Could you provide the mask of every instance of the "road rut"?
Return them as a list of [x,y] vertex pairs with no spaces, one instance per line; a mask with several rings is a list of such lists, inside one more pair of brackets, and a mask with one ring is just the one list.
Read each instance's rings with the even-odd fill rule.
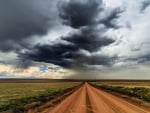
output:
[[86,83],[82,86],[72,94],[59,104],[49,111],[47,112],[50,113],[150,113],[150,111],[148,111],[135,105],[134,104],[127,101],[111,94],[102,90],[96,88],[92,86],[87,83]]

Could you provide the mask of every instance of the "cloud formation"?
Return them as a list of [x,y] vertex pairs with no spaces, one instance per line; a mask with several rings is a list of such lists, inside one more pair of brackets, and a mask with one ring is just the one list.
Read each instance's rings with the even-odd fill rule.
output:
[[141,2],[141,6],[140,10],[143,11],[147,9],[150,5],[150,1],[149,0],[145,0]]
[[[24,69],[29,68],[34,65],[33,62],[36,61],[41,63],[42,62],[53,64],[66,68],[76,70],[80,72],[84,72],[84,69],[92,71],[98,71],[99,74],[104,75],[114,72],[128,73],[130,76],[130,68],[134,74],[135,70],[142,69],[141,74],[146,69],[146,76],[149,76],[148,73],[150,57],[150,40],[150,31],[149,33],[150,26],[149,19],[150,15],[149,0],[128,1],[124,0],[43,0],[10,0],[12,1],[5,0],[1,0],[0,5],[0,64],[5,65],[13,64],[13,65],[17,64],[17,68],[22,68]],[[127,69],[129,72],[122,71]]]
[[91,26],[99,24],[105,25],[104,26],[109,28],[112,27],[117,27],[117,25],[115,21],[119,16],[119,14],[124,10],[122,10],[119,8],[118,7],[113,9],[107,9],[103,3],[103,1],[101,0],[92,0],[94,1],[86,0],[80,0],[64,1],[64,0],[58,4],[59,12],[60,17],[63,19],[63,23],[67,25],[69,25],[74,28],[79,28],[85,26]]
[[[63,24],[67,25],[71,27],[76,30],[71,32],[66,36],[61,37],[61,41],[60,43],[56,43],[49,45],[39,45],[35,46],[32,50],[30,50],[27,52],[20,55],[20,57],[22,57],[26,59],[30,59],[34,61],[41,61],[51,63],[67,68],[77,68],[86,67],[86,65],[111,65],[114,60],[112,57],[101,55],[92,55],[92,53],[98,51],[102,48],[111,44],[115,42],[116,41],[107,35],[107,31],[110,29],[116,29],[117,27],[116,21],[113,21],[118,18],[121,11],[119,8],[112,9],[111,11],[106,8],[101,0],[92,0],[94,1],[88,0],[81,1],[79,0],[70,0],[68,1],[63,1],[60,3],[58,5],[60,17],[64,22]],[[82,51],[84,51],[90,54],[91,55],[87,55]]]
[[61,17],[63,20],[64,24],[70,25],[71,27],[78,28],[83,26],[87,26],[92,25],[98,22],[95,21],[98,21],[97,18],[99,16],[99,12],[103,10],[102,0],[96,0],[92,1],[86,0],[80,0],[64,1],[65,0],[61,1],[58,5],[60,18]]
[[12,1],[5,0],[1,0],[0,3],[0,40],[1,38],[0,46],[0,50],[4,52],[8,52],[14,50],[18,51],[21,47],[21,49],[27,46],[27,44],[25,40],[28,38],[31,38],[31,36],[38,35],[44,35],[47,33],[48,29],[52,27],[55,22],[55,21],[52,20],[52,15],[47,14],[50,13],[50,10],[48,10],[44,7],[50,7],[54,4],[53,3],[49,4],[51,6],[45,6],[49,3],[47,0],[43,1],[39,0],[10,0]]

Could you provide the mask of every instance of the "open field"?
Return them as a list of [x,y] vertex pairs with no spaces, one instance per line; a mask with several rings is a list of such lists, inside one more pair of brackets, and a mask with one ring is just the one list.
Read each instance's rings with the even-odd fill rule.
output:
[[[33,79],[28,80],[26,79],[10,80],[6,79],[8,80],[0,80],[0,92],[1,90],[0,99],[0,110],[3,111],[9,109],[14,109],[13,111],[11,110],[4,113],[61,113],[73,113],[71,112],[78,113],[105,113],[103,112],[110,113],[130,113],[128,112],[137,113],[150,113],[150,108],[142,106],[138,103],[137,104],[131,101],[127,101],[131,99],[130,98],[126,99],[125,98],[121,98],[121,96],[110,93],[115,91],[124,94],[128,95],[130,97],[137,97],[144,100],[145,101],[149,102],[149,96],[150,92],[149,91],[150,85],[149,81],[121,81],[99,80],[95,82],[87,80],[84,81],[80,80],[49,80],[45,79],[41,80],[31,80]],[[96,85],[91,85],[87,82],[93,83],[91,84],[95,84],[99,87],[93,87]],[[78,85],[82,83],[80,82],[86,82],[81,86]],[[105,89],[109,90],[110,92],[105,91],[107,90],[102,90],[102,88]],[[75,86],[80,86],[78,87]]]
[[[33,84],[31,81],[25,82],[20,82],[17,80],[15,84],[15,82],[11,83],[7,81],[6,83],[6,81],[2,83],[0,83],[0,108],[1,110],[4,109],[12,108],[18,106],[20,102],[20,106],[22,103],[23,105],[33,101],[40,101],[38,100],[42,99],[47,96],[52,95],[50,96],[55,96],[55,95],[60,93],[67,89],[71,88],[80,84],[79,82],[46,82],[46,83],[41,81],[38,83],[34,81],[33,80]],[[17,105],[12,105],[15,104]]]
[[99,85],[100,88],[115,92],[119,93],[120,94],[126,95],[131,97],[135,97],[139,99],[143,99],[142,100],[150,103],[150,88],[146,87],[141,87],[137,86],[135,87],[131,86],[133,87],[123,86],[117,86],[103,85]]
[[105,85],[118,86],[123,86],[134,87],[138,87],[136,86],[141,87],[150,87],[150,81],[148,80],[144,80],[146,81],[142,80],[141,81],[139,80],[135,81],[131,80],[114,80],[110,81],[101,81],[91,82],[98,85]]

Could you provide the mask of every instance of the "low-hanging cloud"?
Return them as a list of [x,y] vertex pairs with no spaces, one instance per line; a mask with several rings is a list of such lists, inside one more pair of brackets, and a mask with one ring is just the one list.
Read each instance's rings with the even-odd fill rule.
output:
[[[21,47],[27,45],[28,44],[24,44],[26,39],[29,38],[34,35],[44,35],[47,33],[48,29],[52,27],[54,22],[56,21],[52,20],[52,17],[55,17],[55,13],[50,12],[50,10],[47,10],[46,7],[52,7],[54,3],[52,1],[51,3],[46,0],[45,1],[37,0],[10,0],[12,1],[5,0],[1,0],[0,3],[0,40],[1,38],[0,46],[0,50],[4,52],[7,52],[15,50],[17,51],[21,48],[21,49],[25,47]],[[50,6],[47,5],[49,4]]]
[[118,26],[116,22],[115,21],[118,17],[119,19],[119,14],[123,12],[124,11],[119,8],[109,9],[105,7],[102,0],[96,0],[92,1],[88,0],[74,0],[70,1],[63,1],[58,4],[58,8],[60,13],[59,14],[62,19],[64,24],[69,25],[74,28],[79,28],[85,26],[91,26],[99,24],[101,24],[108,28],[117,28]]
[[[117,8],[110,10],[106,8],[102,1],[103,0],[82,0],[84,1],[76,0],[70,0],[68,1],[62,1],[58,5],[59,13],[60,17],[65,25],[69,26],[73,29],[77,29],[76,30],[71,32],[66,36],[61,37],[61,41],[57,43],[46,45],[39,44],[37,45],[32,49],[25,53],[21,53],[19,57],[32,60],[34,61],[51,63],[67,68],[79,68],[83,67],[84,68],[88,66],[86,65],[99,65],[108,66],[112,65],[116,58],[116,55],[115,57],[97,54],[98,55],[93,55],[93,53],[98,51],[102,49],[102,48],[110,45],[116,41],[106,34],[109,29],[117,29],[117,25],[116,21],[121,13],[121,9]],[[86,52],[90,54],[88,56]]]
[[98,16],[100,11],[103,10],[102,0],[96,0],[92,1],[86,0],[74,0],[70,1],[63,1],[58,4],[58,8],[60,13],[59,14],[60,16],[63,20],[64,24],[70,25],[71,27],[78,28],[83,26],[87,26],[95,24],[97,20],[96,21],[97,17]]
[[[0,58],[1,69],[3,70],[4,74],[8,74],[10,70],[12,74],[16,74],[11,67],[7,71],[5,67],[12,66],[16,68],[23,68],[22,72],[29,70],[23,69],[39,66],[44,64],[49,65],[49,70],[55,72],[60,72],[56,69],[65,70],[66,67],[69,72],[61,74],[61,78],[68,73],[68,77],[83,78],[93,78],[97,77],[101,78],[105,77],[116,78],[118,79],[123,77],[127,79],[134,78],[149,78],[150,54],[150,44],[149,40],[150,32],[149,33],[150,26],[149,22],[150,12],[149,14],[150,4],[149,0],[137,0],[139,1],[132,0],[128,1],[122,0],[53,0],[1,0],[0,3]],[[41,74],[35,77],[42,76],[48,78],[49,74],[46,76]],[[55,69],[53,64],[57,65]]]
[[112,39],[111,38],[104,35],[104,31],[105,33],[104,29],[100,30],[97,30],[96,28],[96,31],[94,27],[94,29],[90,27],[86,28],[80,29],[80,31],[69,35],[70,36],[62,37],[62,41],[63,40],[67,41],[73,44],[79,48],[79,49],[83,49],[91,52],[96,51],[97,51],[102,47],[107,46],[113,43],[114,42],[116,41]]

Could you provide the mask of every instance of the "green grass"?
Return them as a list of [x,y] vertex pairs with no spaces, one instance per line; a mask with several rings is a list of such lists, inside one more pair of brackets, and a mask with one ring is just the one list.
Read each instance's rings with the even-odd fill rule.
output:
[[150,81],[103,81],[101,82],[97,82],[94,84],[101,85],[105,85],[118,86],[124,86],[133,87],[137,86],[142,87],[149,87],[150,89]]
[[119,93],[120,94],[126,95],[130,97],[135,97],[144,101],[149,102],[150,102],[150,88],[146,87],[133,87],[121,86],[117,86],[103,85],[99,85],[100,88],[108,90]]
[[23,106],[28,103],[30,103],[36,101],[46,101],[46,99],[51,99],[58,95],[59,94],[65,91],[69,90],[75,86],[79,85],[79,83],[67,82],[53,83],[54,82],[50,83],[0,83],[0,111],[3,111],[9,109],[13,109],[17,108],[21,106]]

